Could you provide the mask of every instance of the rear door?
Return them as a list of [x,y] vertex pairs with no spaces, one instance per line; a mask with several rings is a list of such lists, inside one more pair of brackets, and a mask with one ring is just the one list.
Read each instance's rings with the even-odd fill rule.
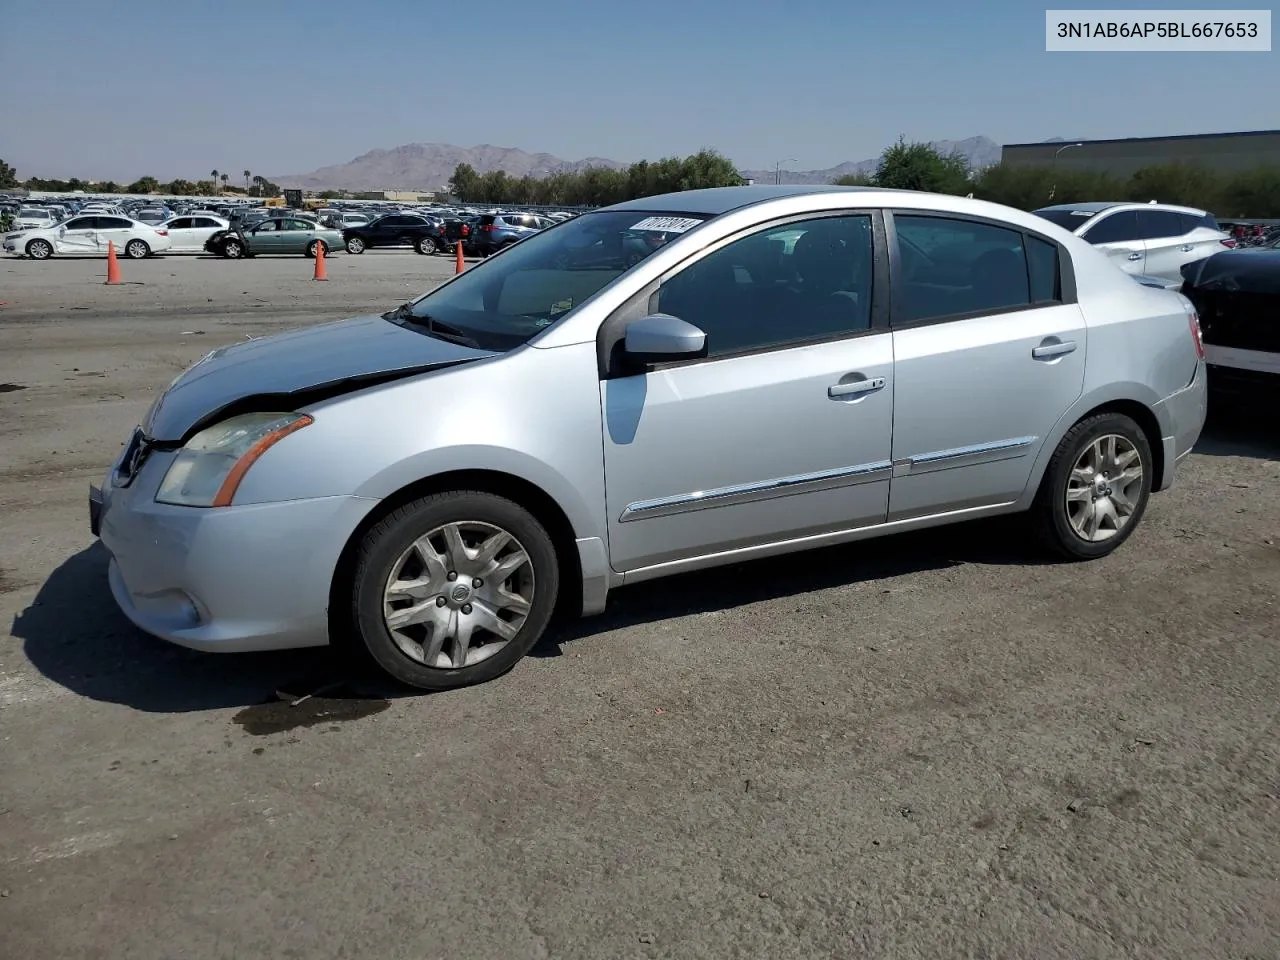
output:
[[1103,250],[1117,266],[1131,274],[1144,274],[1147,249],[1146,243],[1142,238],[1142,230],[1136,210],[1124,210],[1116,212],[1099,214],[1081,237],[1087,241]]
[[1139,226],[1146,249],[1144,271],[1145,275],[1173,281],[1181,281],[1181,265],[1196,258],[1196,245],[1182,217],[1174,211],[1154,209],[1138,211]]
[[125,244],[135,236],[135,229],[132,221],[119,216],[99,216],[95,218],[97,228],[96,235],[96,244],[97,252],[103,254],[107,253],[109,245],[113,245],[116,254],[122,254]]
[[1025,490],[1033,462],[1055,424],[1083,392],[1086,332],[1070,274],[1063,269],[1069,255],[1050,239],[1002,224],[947,215],[900,211],[889,219],[893,284],[894,421],[889,521],[956,512],[1015,501]]
[[301,218],[291,218],[283,222],[284,252],[293,253],[303,253],[316,237],[316,224]]

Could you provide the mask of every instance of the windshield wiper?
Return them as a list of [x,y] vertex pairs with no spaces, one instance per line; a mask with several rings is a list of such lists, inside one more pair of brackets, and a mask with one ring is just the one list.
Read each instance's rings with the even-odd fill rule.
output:
[[383,315],[384,319],[424,328],[428,334],[439,339],[476,349],[481,349],[480,344],[457,327],[443,323],[427,315],[414,315],[412,303],[407,303]]

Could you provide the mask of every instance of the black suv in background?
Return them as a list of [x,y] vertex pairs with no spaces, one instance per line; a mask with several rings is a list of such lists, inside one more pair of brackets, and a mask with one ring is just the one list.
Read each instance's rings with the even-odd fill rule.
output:
[[364,225],[343,228],[342,232],[347,253],[360,254],[369,248],[411,246],[420,254],[429,255],[437,252],[442,246],[437,223],[427,217],[404,214],[393,214],[380,217]]

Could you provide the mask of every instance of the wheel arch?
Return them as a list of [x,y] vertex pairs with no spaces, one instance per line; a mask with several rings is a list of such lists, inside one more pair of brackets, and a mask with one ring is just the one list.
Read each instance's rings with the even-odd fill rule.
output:
[[[1155,409],[1158,398],[1148,388],[1122,389],[1111,392],[1090,394],[1083,397],[1057,422],[1041,447],[1030,475],[1028,484],[1018,504],[1018,509],[1030,508],[1041,485],[1049,462],[1064,436],[1077,424],[1087,418],[1105,413],[1115,413],[1127,416],[1138,424],[1151,447],[1153,459],[1153,493],[1166,487],[1166,453],[1163,441],[1163,425]],[[1147,399],[1137,399],[1139,393]]]
[[433,494],[456,490],[480,491],[508,499],[529,511],[546,529],[552,541],[560,567],[561,588],[555,613],[558,618],[574,618],[581,614],[583,605],[583,573],[576,541],[576,533],[568,516],[552,496],[535,483],[513,474],[491,469],[463,469],[438,473],[411,482],[382,499],[361,521],[349,536],[340,553],[330,585],[328,617],[331,643],[337,643],[353,635],[346,597],[354,575],[357,551],[368,530],[389,513],[409,502]]

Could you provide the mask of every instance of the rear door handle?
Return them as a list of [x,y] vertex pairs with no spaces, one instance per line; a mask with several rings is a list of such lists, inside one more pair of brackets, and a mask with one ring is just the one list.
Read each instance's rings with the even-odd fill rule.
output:
[[1043,344],[1032,349],[1032,357],[1038,360],[1051,359],[1071,353],[1078,347],[1075,341],[1063,341],[1055,343]]
[[828,397],[832,399],[843,399],[868,393],[881,389],[885,386],[886,382],[885,378],[874,378],[870,379],[832,385],[828,389]]
[[1185,244],[1180,247],[1180,252],[1190,252],[1194,249],[1194,245],[1190,244]]
[[1127,258],[1130,261],[1134,261],[1142,259],[1143,254],[1135,251],[1130,253]]

